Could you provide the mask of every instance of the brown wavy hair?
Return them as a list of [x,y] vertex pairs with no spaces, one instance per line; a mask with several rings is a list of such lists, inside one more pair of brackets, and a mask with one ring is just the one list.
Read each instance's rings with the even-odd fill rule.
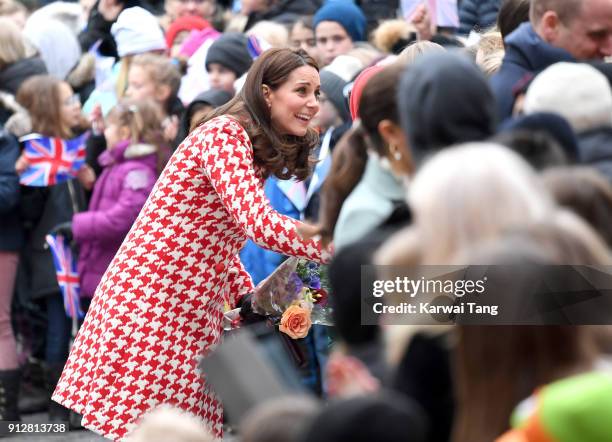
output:
[[318,63],[302,49],[277,48],[266,51],[254,62],[247,75],[246,81],[240,92],[229,102],[208,115],[191,127],[191,130],[209,120],[222,115],[231,115],[239,120],[247,132],[253,147],[255,164],[262,168],[266,177],[272,175],[282,179],[296,178],[304,181],[310,174],[315,161],[310,157],[319,140],[318,134],[313,128],[308,128],[306,135],[302,137],[280,134],[273,128],[270,111],[265,100],[262,86],[266,85],[274,91],[286,82],[289,76],[294,70],[303,66],[310,66],[319,71]]

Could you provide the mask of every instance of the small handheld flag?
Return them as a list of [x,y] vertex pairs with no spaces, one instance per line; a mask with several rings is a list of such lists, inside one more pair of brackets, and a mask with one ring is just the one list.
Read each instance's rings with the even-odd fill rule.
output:
[[59,138],[47,137],[35,134],[20,139],[25,145],[24,156],[30,166],[20,175],[20,183],[25,186],[44,187],[50,186],[67,181],[75,177],[85,161],[85,142],[90,133],[85,133],[79,137],[69,140],[63,140]]
[[63,235],[55,234],[47,234],[46,240],[51,250],[56,271],[57,280],[63,297],[65,309],[67,316],[74,319],[79,318],[83,318],[84,314],[80,306],[80,289],[79,276],[77,272],[77,261],[71,250],[70,246]]

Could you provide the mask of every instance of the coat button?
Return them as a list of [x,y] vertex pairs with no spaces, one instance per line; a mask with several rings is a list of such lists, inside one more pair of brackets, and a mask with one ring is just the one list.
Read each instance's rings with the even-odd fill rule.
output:
[[214,271],[218,274],[222,273],[224,269],[224,265],[220,263],[214,266]]

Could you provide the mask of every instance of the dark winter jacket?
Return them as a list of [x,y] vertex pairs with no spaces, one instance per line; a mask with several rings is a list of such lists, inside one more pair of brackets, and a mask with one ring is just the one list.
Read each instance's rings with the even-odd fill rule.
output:
[[46,242],[45,236],[57,225],[71,221],[73,214],[86,209],[84,190],[75,178],[66,182],[46,187],[39,187],[21,186],[21,192],[20,213],[26,237],[26,242],[19,265],[17,281],[17,294],[22,302],[27,302],[33,299],[55,295],[59,292],[52,256]]
[[467,35],[473,30],[480,32],[495,25],[500,5],[500,0],[463,0],[459,12],[460,27],[458,32],[463,35]]
[[578,134],[579,154],[579,158],[581,162],[587,165],[592,166],[599,170],[612,184],[612,127],[601,127],[603,128],[594,129]]
[[25,301],[57,294],[60,290],[57,282],[55,269],[51,253],[44,237],[55,227],[59,224],[71,221],[74,213],[84,210],[85,206],[84,192],[77,180],[71,180],[49,187],[21,187],[22,196],[20,205],[24,228],[26,229],[26,245],[19,265],[18,278],[18,295],[21,300]]
[[38,57],[33,57],[29,58],[23,59],[9,65],[0,71],[0,90],[16,95],[18,89],[23,82],[30,77],[36,75],[47,74],[47,69],[42,59]]
[[261,21],[273,21],[284,25],[288,25],[295,22],[298,17],[305,15],[313,15],[322,4],[322,0],[280,0],[267,10],[260,12],[255,12],[249,15],[245,28],[245,32],[257,23]]
[[382,21],[396,18],[399,5],[399,0],[357,0],[355,3],[361,8],[367,20],[367,32],[369,33],[373,31]]
[[19,206],[20,192],[19,179],[15,169],[15,165],[20,153],[19,145],[16,139],[2,128],[0,128],[0,252],[12,251],[15,252],[20,250],[24,241],[22,224],[19,215]]
[[501,121],[511,116],[515,98],[512,90],[518,83],[528,75],[537,73],[555,63],[563,61],[576,61],[566,50],[549,45],[537,35],[530,23],[526,22],[521,25],[505,39],[506,52],[499,72],[492,77],[490,83],[497,101],[498,116]]
[[100,155],[99,162],[105,168],[96,182],[88,211],[76,214],[73,218],[72,230],[79,249],[78,268],[81,286],[81,297],[92,297],[98,284],[143,206],[156,180],[157,155],[155,146],[141,144],[131,145],[127,142],[123,142]]

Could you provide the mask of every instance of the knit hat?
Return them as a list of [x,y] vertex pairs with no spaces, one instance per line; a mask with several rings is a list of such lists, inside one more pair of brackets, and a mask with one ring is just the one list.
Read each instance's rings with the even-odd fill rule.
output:
[[123,10],[119,15],[116,22],[111,26],[111,33],[117,45],[117,52],[120,57],[148,52],[158,50],[166,50],[166,42],[162,30],[159,25],[156,18],[148,11],[140,7],[134,7]]
[[194,108],[199,107],[199,105],[209,105],[215,108],[222,106],[231,100],[232,96],[226,91],[214,89],[210,89],[196,96],[187,107],[184,112],[182,118],[180,130],[180,140],[184,139],[188,134],[191,123],[191,119],[194,113]]
[[485,76],[475,64],[465,56],[459,53],[447,52],[433,52],[419,57],[414,63],[405,69],[400,80],[397,99],[398,110],[402,127],[408,138],[415,161],[422,161],[424,156],[454,144],[473,141],[481,141],[491,136],[494,132],[496,125],[494,97]]
[[525,97],[524,110],[526,114],[537,112],[555,112],[566,118],[576,133],[599,127],[612,127],[612,91],[606,77],[595,68],[586,64],[562,62],[549,67],[536,76],[529,88]]
[[499,437],[496,442],[540,442],[544,441],[555,442],[599,442],[612,440],[612,421],[609,414],[612,409],[612,376],[605,372],[592,372],[560,380],[542,388],[535,397],[531,397],[519,405],[512,416],[513,426],[520,427]]
[[346,122],[350,120],[350,116],[347,98],[345,94],[345,88],[360,70],[364,68],[360,60],[352,56],[346,55],[340,55],[333,60],[333,62],[320,71],[321,85],[321,89],[339,112],[342,120]]
[[209,22],[199,16],[188,15],[190,16],[186,16],[180,17],[173,21],[166,31],[166,43],[169,50],[174,43],[174,41],[179,33],[184,31],[201,30],[210,27]]
[[247,49],[247,37],[240,33],[224,33],[212,44],[208,51],[205,64],[207,71],[212,63],[217,63],[233,71],[238,78],[248,71],[253,61]]
[[326,3],[317,11],[313,18],[313,26],[316,34],[316,28],[318,24],[324,21],[330,21],[339,23],[343,27],[354,42],[367,40],[366,35],[367,20],[361,9],[350,0],[334,0]]
[[372,66],[362,71],[353,83],[353,86],[351,92],[349,104],[351,116],[353,120],[359,119],[359,105],[362,93],[368,81],[376,74],[382,71],[385,68],[382,66]]
[[546,133],[552,137],[562,148],[564,152],[570,159],[575,160],[578,155],[578,141],[574,132],[568,122],[564,118],[557,114],[551,113],[540,112],[511,119],[506,120],[500,127],[500,132],[514,131],[518,130],[541,131]]

